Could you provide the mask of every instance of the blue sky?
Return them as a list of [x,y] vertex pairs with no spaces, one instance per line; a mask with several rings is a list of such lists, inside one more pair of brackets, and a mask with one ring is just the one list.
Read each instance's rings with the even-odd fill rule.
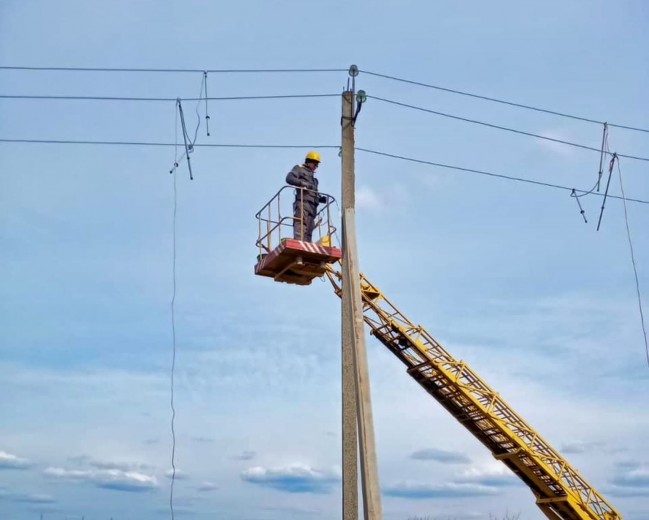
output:
[[[0,143],[0,517],[12,520],[85,518],[154,519],[169,517],[171,320],[174,148]],[[647,452],[649,375],[621,200],[608,200],[599,232],[595,230],[602,198],[582,197],[587,225],[569,192],[360,152],[356,153],[358,238],[361,269],[412,320],[425,326],[455,357],[463,359],[555,447],[629,520],[649,517],[649,456]],[[257,225],[253,215],[281,186],[287,171],[314,145],[321,146],[320,189],[340,198],[340,99],[336,96],[310,99],[210,101],[210,137],[199,127],[197,144],[299,145],[295,148],[197,148],[191,157],[195,180],[189,181],[186,162],[177,169],[175,429],[177,434],[175,508],[179,518],[334,519],[340,511],[340,403],[339,302],[326,282],[296,288],[253,276]],[[329,73],[209,74],[210,97],[341,93],[350,67],[628,126],[649,128],[648,7],[642,0],[547,2],[301,1],[216,3],[204,1],[60,2],[6,0],[0,4],[0,66],[198,69],[343,69]],[[519,511],[522,519],[541,519],[530,492],[409,378],[395,357],[367,336],[383,509],[387,520],[404,520],[416,516],[478,520]],[[583,189],[595,184],[599,153],[429,114],[369,98],[357,121],[356,146],[386,153]],[[4,99],[0,99],[0,139],[175,142],[175,103]],[[598,148],[603,127],[361,73],[356,84],[372,96]],[[1,95],[198,98],[203,74],[0,71]],[[646,314],[649,205],[628,202],[628,218]],[[620,163],[626,196],[649,201],[648,162],[622,158]],[[649,134],[610,127],[610,151],[646,158]],[[183,103],[191,131],[196,125],[195,103]],[[617,171],[610,192],[621,194]]]

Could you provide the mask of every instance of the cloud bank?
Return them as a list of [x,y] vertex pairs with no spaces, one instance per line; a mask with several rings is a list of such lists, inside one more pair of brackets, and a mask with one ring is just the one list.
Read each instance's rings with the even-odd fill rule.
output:
[[290,493],[306,493],[325,494],[330,492],[333,486],[340,481],[340,475],[336,472],[321,471],[302,464],[295,464],[290,466],[277,468],[265,468],[258,466],[247,469],[241,473],[242,480],[261,486],[270,488]]
[[27,459],[25,459],[4,451],[0,451],[0,470],[7,469],[16,469],[20,470],[30,468],[33,464]]
[[118,469],[113,469],[71,470],[53,467],[49,467],[43,471],[45,476],[57,479],[63,480],[89,483],[99,488],[130,492],[144,492],[153,490],[158,487],[158,482],[155,476],[148,475],[134,471],[125,471]]

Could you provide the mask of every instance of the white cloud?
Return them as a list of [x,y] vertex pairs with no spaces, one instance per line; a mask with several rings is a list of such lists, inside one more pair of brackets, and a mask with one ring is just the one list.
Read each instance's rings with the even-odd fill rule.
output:
[[547,139],[541,139],[537,138],[535,139],[537,143],[544,148],[554,153],[563,157],[570,157],[574,156],[574,148],[569,145],[566,145],[559,142],[547,140],[552,139],[571,142],[575,140],[560,130],[548,129],[537,133]]
[[375,188],[365,185],[360,185],[356,191],[356,205],[357,209],[364,210],[370,212],[380,212],[404,206],[409,198],[406,189],[401,185],[395,184],[395,185],[384,187],[380,192]]
[[0,488],[0,501],[4,500],[18,503],[41,504],[51,504],[56,502],[56,499],[50,495],[47,494],[33,493],[11,492],[4,488]]
[[385,204],[380,195],[373,189],[368,186],[360,186],[356,192],[356,205],[358,209],[372,211],[381,210]]
[[607,489],[610,494],[620,496],[649,496],[649,466],[634,462],[619,463],[615,473],[612,479],[611,484]]
[[8,453],[4,451],[0,451],[0,470],[5,469],[26,469],[34,465],[27,459],[21,458],[15,455]]
[[140,471],[149,469],[151,467],[146,464],[134,462],[116,461],[103,461],[94,459],[83,454],[82,456],[70,457],[67,460],[72,463],[84,466],[90,466],[90,467],[102,470],[118,470],[126,472],[131,471]]
[[197,488],[197,490],[201,492],[205,492],[212,491],[218,489],[217,485],[213,483],[208,481],[203,481]]
[[454,498],[493,495],[497,494],[498,490],[493,487],[486,486],[478,484],[460,483],[450,483],[438,485],[413,481],[405,481],[389,485],[383,488],[383,493],[387,496],[400,498],[419,499],[444,498]]
[[417,460],[433,460],[439,462],[451,464],[466,463],[470,463],[470,458],[464,453],[431,448],[417,451],[411,454],[410,458]]
[[94,470],[72,470],[54,467],[49,467],[44,470],[44,475],[58,479],[92,483],[95,487],[131,492],[136,492],[147,491],[158,487],[158,482],[155,476],[148,475],[133,471],[124,471],[116,469]]
[[454,482],[459,484],[470,483],[491,487],[499,487],[515,485],[521,482],[501,463],[494,462],[483,466],[476,466],[469,468],[461,473],[458,477],[454,479]]

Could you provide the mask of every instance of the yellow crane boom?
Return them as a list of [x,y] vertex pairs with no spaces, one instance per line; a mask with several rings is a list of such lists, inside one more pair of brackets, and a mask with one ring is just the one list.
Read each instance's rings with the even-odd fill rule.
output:
[[[536,503],[547,518],[554,520],[621,520],[621,516],[583,477],[463,361],[454,359],[422,326],[414,324],[395,307],[376,286],[361,274],[360,279],[364,318],[374,336],[406,365],[408,374],[413,378],[501,461],[530,488],[536,499]],[[342,274],[329,265],[326,273],[337,295],[341,296]]]

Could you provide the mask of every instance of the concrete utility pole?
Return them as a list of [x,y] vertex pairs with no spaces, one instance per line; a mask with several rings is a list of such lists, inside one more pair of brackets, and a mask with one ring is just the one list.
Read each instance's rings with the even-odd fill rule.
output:
[[381,520],[382,514],[378,476],[367,359],[357,250],[356,244],[355,215],[354,130],[353,124],[354,108],[354,92],[349,90],[342,93],[342,202],[343,254],[342,271],[343,275],[342,296],[342,401],[343,415],[342,419],[343,439],[343,520],[354,520],[358,519],[356,430],[351,414],[355,404],[360,455],[364,516],[364,520]]

